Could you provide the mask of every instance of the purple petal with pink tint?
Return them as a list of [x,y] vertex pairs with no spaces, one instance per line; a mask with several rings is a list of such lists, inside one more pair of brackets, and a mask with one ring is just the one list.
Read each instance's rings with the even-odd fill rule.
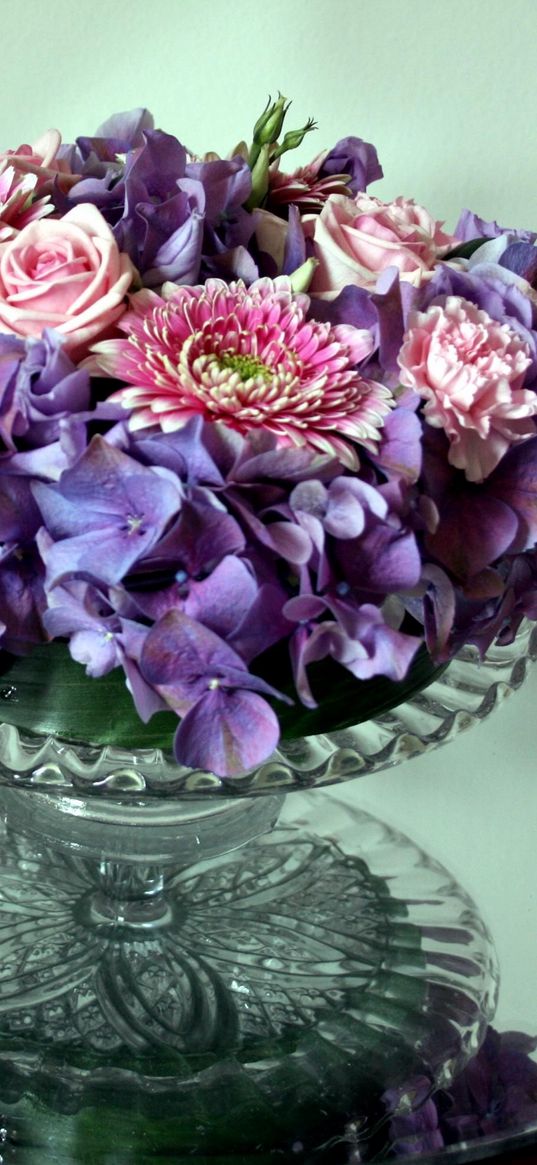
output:
[[428,552],[460,580],[465,582],[498,559],[513,544],[518,528],[517,516],[507,504],[495,497],[467,489],[465,495],[453,495],[443,507],[439,526],[433,534],[427,535],[425,543]]
[[519,524],[518,534],[511,549],[518,551],[532,548],[537,539],[537,438],[532,438],[511,448],[487,480],[486,485],[487,492],[510,506],[518,518]]
[[174,610],[169,612],[149,630],[141,655],[140,663],[142,674],[147,681],[158,689],[170,705],[180,710],[188,707],[207,692],[212,681],[220,681],[229,667],[235,672],[242,670],[247,681],[248,675],[245,665],[237,653],[227,646],[220,637],[199,623],[178,611]]
[[198,621],[221,636],[226,638],[235,631],[251,607],[257,594],[258,586],[253,576],[243,561],[233,556],[226,556],[208,577],[198,582],[192,581],[183,607],[185,614]]
[[218,689],[206,693],[185,715],[177,730],[174,743],[174,751],[177,761],[192,768],[200,768],[224,777],[242,773],[268,759],[277,745],[279,738],[279,723],[276,715],[270,706],[258,694],[248,691]]
[[449,658],[449,651],[446,650],[455,617],[456,607],[456,599],[454,587],[449,578],[441,568],[433,564],[427,564],[423,569],[423,580],[428,583],[428,588],[424,598],[424,617],[427,647],[435,659]]
[[267,582],[261,585],[251,605],[238,626],[229,639],[230,645],[248,662],[280,640],[289,636],[292,626],[283,613],[286,595],[282,588]]
[[[374,455],[373,460],[388,476],[402,477],[412,483],[416,482],[420,475],[422,463],[422,427],[415,410],[409,407],[397,407],[386,419],[381,436],[378,453]],[[413,393],[415,403],[419,405],[419,396]]]

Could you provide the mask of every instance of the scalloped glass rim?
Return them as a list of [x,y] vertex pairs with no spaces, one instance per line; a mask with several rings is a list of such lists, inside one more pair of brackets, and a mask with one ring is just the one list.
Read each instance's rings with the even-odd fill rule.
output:
[[228,778],[179,766],[158,748],[134,749],[68,743],[51,733],[40,734],[0,723],[0,782],[15,787],[74,796],[102,795],[124,801],[137,801],[148,797],[197,798],[208,795],[233,796],[282,792],[329,784],[377,771],[433,749],[487,716],[501,699],[523,683],[529,661],[537,658],[537,626],[525,621],[512,645],[491,648],[482,663],[475,648],[465,648],[434,681],[404,702],[370,720],[339,731],[282,741],[270,760],[240,776]]

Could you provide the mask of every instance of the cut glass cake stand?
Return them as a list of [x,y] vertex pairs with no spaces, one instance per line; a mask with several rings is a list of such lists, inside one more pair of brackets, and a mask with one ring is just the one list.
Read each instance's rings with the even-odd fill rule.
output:
[[[352,729],[284,743],[270,761],[246,775],[224,781],[210,774],[181,769],[160,752],[91,747],[0,725],[0,1133],[0,1160],[32,1165],[46,1161],[108,1165],[170,1161],[304,1160],[330,1141],[332,1131],[378,1109],[380,1093],[422,1073],[444,1087],[478,1049],[496,1007],[497,975],[493,944],[474,903],[447,871],[406,837],[357,809],[334,804],[328,817],[321,786],[357,777],[427,752],[489,714],[501,697],[522,683],[529,660],[537,654],[537,634],[526,625],[510,647],[492,648],[483,664],[467,649],[429,687],[395,709]],[[284,794],[290,792],[291,812],[278,824]],[[15,694],[2,688],[0,701]]]

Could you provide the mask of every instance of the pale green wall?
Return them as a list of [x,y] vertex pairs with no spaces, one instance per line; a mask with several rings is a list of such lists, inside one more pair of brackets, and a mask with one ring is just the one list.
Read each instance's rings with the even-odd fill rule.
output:
[[[76,133],[91,132],[108,113],[143,103],[152,109],[160,126],[174,132],[193,148],[227,150],[249,127],[268,94],[279,90],[294,98],[294,117],[298,125],[313,113],[320,124],[311,153],[349,132],[375,141],[388,178],[374,190],[385,198],[401,193],[415,197],[452,226],[462,204],[508,225],[537,226],[537,73],[534,54],[537,37],[537,0],[250,0],[23,0],[0,0],[1,89],[0,146],[14,146],[55,124],[69,141]],[[311,151],[302,149],[301,160]]]

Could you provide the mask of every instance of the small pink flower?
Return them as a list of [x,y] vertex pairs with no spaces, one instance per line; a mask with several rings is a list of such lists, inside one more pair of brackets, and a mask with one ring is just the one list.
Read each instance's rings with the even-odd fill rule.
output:
[[4,242],[13,237],[29,223],[52,212],[54,208],[47,197],[34,200],[34,196],[37,186],[37,176],[29,173],[21,174],[12,166],[5,161],[0,161],[0,242]]
[[331,196],[320,213],[310,225],[318,265],[311,287],[312,293],[332,296],[349,284],[373,288],[380,272],[389,267],[398,267],[401,278],[417,286],[426,278],[437,260],[457,241],[442,231],[441,223],[434,221],[427,211],[412,200],[398,198],[390,203],[384,203],[366,193],[360,193],[353,199],[338,195]]
[[468,480],[478,483],[489,475],[512,444],[536,433],[532,418],[537,412],[537,393],[522,388],[525,373],[531,361],[527,344],[508,326],[495,321],[472,303],[456,296],[447,297],[444,307],[432,306],[424,313],[410,313],[409,326],[399,357],[402,384],[415,389],[425,399],[424,416],[428,423],[444,430],[450,441],[449,463],[464,470]]
[[0,244],[0,330],[22,336],[40,337],[45,328],[54,328],[64,339],[66,349],[77,358],[86,353],[88,343],[111,326],[125,310],[125,296],[135,272],[127,255],[120,253],[111,230],[98,210],[91,204],[80,204],[59,220],[40,219],[29,224],[8,242]]
[[280,171],[277,162],[269,169],[269,186],[268,199],[270,207],[275,209],[292,203],[298,205],[303,212],[319,212],[329,197],[334,194],[342,194],[348,196],[350,192],[349,185],[350,178],[348,174],[334,174],[319,177],[319,173],[329,152],[328,148],[316,156],[310,163],[296,169],[291,174]]
[[345,465],[356,469],[358,462],[354,442],[374,451],[381,426],[394,401],[390,390],[363,378],[354,366],[373,350],[370,334],[345,325],[335,327],[306,319],[308,296],[293,294],[289,278],[259,279],[248,288],[240,281],[229,285],[215,278],[198,287],[165,286],[166,299],[145,290],[131,297],[132,308],[119,324],[129,338],[102,342],[94,348],[98,359],[92,365],[131,384],[111,396],[133,412],[129,425],[133,430],[159,424],[165,432],[179,428],[192,416],[201,415],[206,421],[224,421],[227,427],[246,433],[257,428],[275,433],[282,445],[306,445],[339,458]]
[[33,145],[23,144],[16,149],[0,152],[0,165],[4,162],[11,164],[19,174],[33,174],[36,180],[35,189],[41,192],[43,188],[51,186],[52,182],[61,176],[61,182],[62,190],[80,181],[80,176],[71,174],[67,160],[56,157],[61,145],[61,135],[57,129],[48,129]]

